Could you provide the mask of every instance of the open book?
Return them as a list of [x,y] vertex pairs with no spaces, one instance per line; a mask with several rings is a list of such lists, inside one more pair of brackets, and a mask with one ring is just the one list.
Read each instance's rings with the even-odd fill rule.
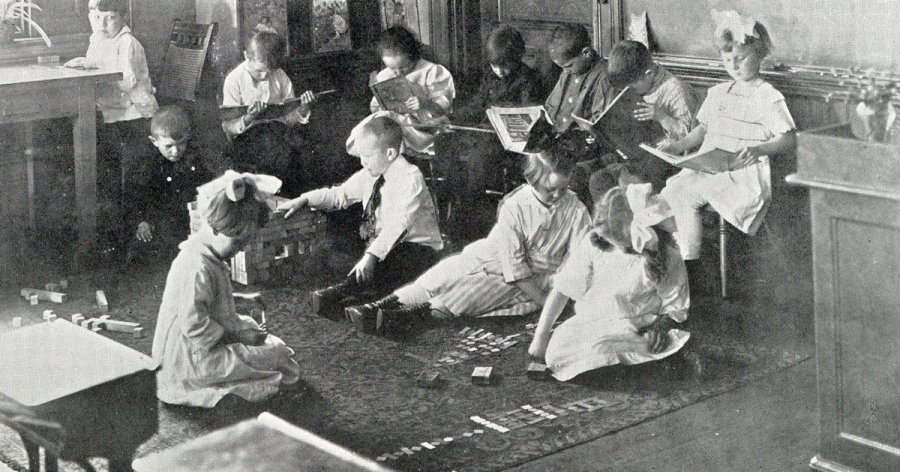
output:
[[[292,98],[278,104],[267,104],[266,108],[255,117],[254,123],[261,122],[278,120],[297,110],[302,105],[301,98]],[[248,106],[237,106],[235,107],[224,107],[220,108],[220,114],[223,120],[232,119],[242,116],[247,112]]]
[[370,88],[379,103],[384,110],[393,111],[402,114],[407,114],[411,111],[406,107],[406,102],[410,97],[414,97],[415,93],[409,81],[403,76],[399,76],[376,83],[371,84]]
[[675,166],[708,173],[716,173],[739,169],[748,165],[738,163],[737,154],[717,148],[709,151],[695,153],[684,156],[674,155],[654,148],[646,144],[642,144],[641,148],[647,152]]
[[640,145],[644,143],[656,143],[665,138],[665,131],[659,123],[653,120],[641,121],[634,118],[634,112],[638,103],[643,101],[640,95],[632,91],[629,87],[625,87],[611,102],[601,114],[593,121],[573,114],[572,118],[578,126],[590,133],[596,138],[628,159],[647,157]]
[[528,106],[526,107],[491,107],[486,110],[487,115],[491,123],[500,139],[504,149],[515,152],[523,153],[529,138],[529,133],[536,123],[541,120],[545,112],[543,106]]

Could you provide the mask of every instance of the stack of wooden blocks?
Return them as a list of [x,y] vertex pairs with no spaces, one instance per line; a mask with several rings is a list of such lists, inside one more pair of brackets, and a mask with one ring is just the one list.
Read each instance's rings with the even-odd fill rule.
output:
[[[245,249],[231,259],[231,275],[233,281],[245,285],[262,282],[275,277],[287,277],[300,270],[308,258],[313,241],[324,236],[326,228],[326,219],[323,212],[311,210],[307,206],[285,219],[283,212],[273,213],[279,203],[288,200],[281,197],[273,197],[266,202],[272,212],[266,225],[260,229],[255,238],[246,245]],[[196,201],[188,204],[188,210],[191,217],[191,233],[197,233],[205,222],[197,207]]]

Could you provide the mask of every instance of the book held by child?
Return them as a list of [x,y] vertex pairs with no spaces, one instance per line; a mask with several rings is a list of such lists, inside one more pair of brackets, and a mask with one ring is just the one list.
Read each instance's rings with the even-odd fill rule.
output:
[[707,151],[694,153],[684,156],[671,154],[653,147],[646,144],[641,144],[640,147],[647,152],[675,166],[694,170],[711,174],[736,170],[745,167],[750,164],[740,164],[737,158],[737,153],[727,151],[717,148]]
[[503,146],[507,150],[523,154],[527,144],[530,131],[546,112],[543,106],[528,106],[524,107],[490,107],[485,111]]

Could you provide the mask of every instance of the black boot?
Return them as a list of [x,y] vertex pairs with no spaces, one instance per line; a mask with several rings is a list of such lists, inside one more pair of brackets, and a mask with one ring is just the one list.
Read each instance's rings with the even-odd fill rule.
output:
[[348,277],[337,284],[312,292],[312,308],[315,313],[321,316],[327,316],[327,308],[332,307],[342,300],[352,295],[354,295],[358,286],[353,278]]
[[398,305],[394,307],[388,307],[378,310],[375,330],[380,334],[400,334],[405,332],[416,323],[424,320],[426,316],[430,311],[430,304],[426,302],[422,304],[410,306],[402,305]]
[[345,308],[345,317],[359,330],[364,333],[370,334],[375,332],[379,323],[379,314],[383,308],[392,308],[401,307],[396,295],[391,294],[381,299],[367,304],[350,306]]

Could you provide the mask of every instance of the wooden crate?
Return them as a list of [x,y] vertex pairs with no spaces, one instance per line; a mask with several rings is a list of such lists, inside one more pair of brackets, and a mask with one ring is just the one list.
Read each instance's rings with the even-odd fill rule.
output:
[[[236,254],[231,260],[231,273],[233,281],[245,285],[266,281],[272,278],[285,278],[300,270],[307,259],[314,240],[323,237],[326,230],[326,219],[323,212],[312,210],[307,207],[293,214],[289,219],[284,219],[281,213],[272,213],[266,225],[260,229],[255,238],[246,245],[244,250]],[[205,223],[195,201],[188,204],[191,223],[191,234],[196,233]],[[266,203],[273,211],[278,202],[286,200],[280,197],[274,197]]]

